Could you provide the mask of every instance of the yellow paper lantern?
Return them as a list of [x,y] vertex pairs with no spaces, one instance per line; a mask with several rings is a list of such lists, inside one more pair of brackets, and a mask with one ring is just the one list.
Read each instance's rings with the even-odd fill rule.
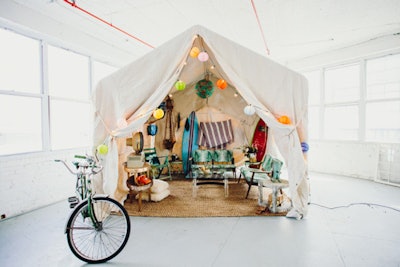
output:
[[164,111],[161,109],[156,109],[153,113],[153,117],[156,119],[160,119],[164,117]]
[[190,56],[193,58],[195,58],[199,55],[200,51],[201,50],[197,47],[193,47],[190,52]]
[[278,120],[280,123],[285,124],[290,124],[291,122],[289,117],[284,115],[284,116],[279,117]]

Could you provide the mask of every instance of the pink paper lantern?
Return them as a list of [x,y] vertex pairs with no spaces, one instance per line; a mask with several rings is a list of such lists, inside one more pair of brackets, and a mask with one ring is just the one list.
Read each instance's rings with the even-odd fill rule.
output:
[[207,52],[200,52],[198,56],[198,60],[202,62],[204,62],[208,60],[209,58],[209,56]]

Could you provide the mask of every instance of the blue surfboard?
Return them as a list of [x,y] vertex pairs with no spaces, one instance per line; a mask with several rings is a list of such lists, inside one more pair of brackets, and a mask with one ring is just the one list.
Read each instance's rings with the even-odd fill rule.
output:
[[192,156],[192,152],[198,149],[198,123],[196,115],[194,111],[192,111],[187,119],[185,123],[185,127],[183,132],[182,143],[182,158],[183,170],[186,178],[188,176],[190,169],[190,159]]

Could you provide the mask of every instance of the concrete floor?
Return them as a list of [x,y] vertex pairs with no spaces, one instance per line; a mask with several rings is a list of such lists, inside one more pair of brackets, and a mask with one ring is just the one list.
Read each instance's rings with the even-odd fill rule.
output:
[[[125,249],[114,260],[97,266],[281,266],[325,266],[386,266],[400,266],[400,188],[358,179],[314,173],[310,175],[312,195],[308,217],[299,221],[282,217],[187,218],[143,218],[131,217],[132,229],[131,236]],[[35,266],[85,266],[86,264],[75,258],[69,250],[63,230],[69,211],[68,205],[65,201],[16,217],[0,221],[0,266],[12,267]],[[346,208],[326,209],[314,204],[319,204],[332,207],[346,205],[351,203],[373,203],[393,207],[398,211],[378,206],[354,205]]]

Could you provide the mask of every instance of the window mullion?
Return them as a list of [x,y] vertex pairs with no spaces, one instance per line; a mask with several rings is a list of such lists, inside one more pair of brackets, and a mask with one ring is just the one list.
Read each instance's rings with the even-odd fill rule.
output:
[[51,148],[50,131],[50,107],[48,81],[48,61],[47,44],[42,41],[41,44],[41,79],[42,111],[42,130],[43,150],[48,152]]
[[360,91],[359,112],[359,131],[358,135],[359,139],[361,142],[365,141],[366,131],[366,79],[366,62],[367,61],[363,60],[360,63]]

